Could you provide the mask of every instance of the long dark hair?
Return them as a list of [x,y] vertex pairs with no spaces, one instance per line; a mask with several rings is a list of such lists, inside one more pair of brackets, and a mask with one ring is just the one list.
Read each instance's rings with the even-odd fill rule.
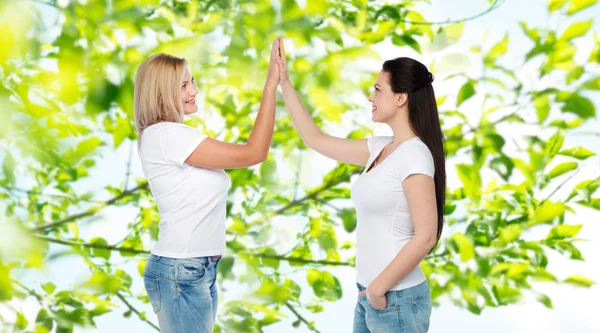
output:
[[434,181],[435,185],[438,218],[437,241],[440,239],[443,227],[446,185],[445,155],[444,148],[444,139],[440,124],[434,90],[432,86],[433,76],[423,64],[413,59],[404,56],[383,62],[382,70],[389,74],[389,83],[394,93],[408,93],[408,109],[409,121],[411,128],[420,139],[429,149],[433,157],[435,169]]

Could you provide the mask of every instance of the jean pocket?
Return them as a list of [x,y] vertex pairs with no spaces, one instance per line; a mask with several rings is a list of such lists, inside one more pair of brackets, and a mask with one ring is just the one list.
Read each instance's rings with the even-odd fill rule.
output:
[[177,273],[176,282],[181,290],[194,289],[199,287],[203,285],[203,280],[207,273],[207,268],[204,264],[200,263],[183,262],[177,264]]
[[385,293],[386,301],[386,307],[384,308],[375,308],[369,301],[367,295],[363,296],[364,300],[367,304],[369,308],[380,314],[382,314],[390,312],[397,311],[396,297],[394,296],[393,291],[389,291]]
[[414,296],[411,297],[411,305],[413,312],[415,322],[415,326],[416,332],[420,333],[424,333],[428,332],[432,307],[431,297],[429,292],[423,294]]
[[159,280],[154,278],[144,277],[144,285],[154,312],[157,313],[161,310],[161,304],[160,285]]

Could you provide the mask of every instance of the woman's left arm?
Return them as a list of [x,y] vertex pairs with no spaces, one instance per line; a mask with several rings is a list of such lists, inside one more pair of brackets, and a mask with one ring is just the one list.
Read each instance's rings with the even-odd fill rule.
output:
[[427,175],[421,174],[413,174],[406,178],[402,184],[408,203],[410,214],[414,229],[414,233],[412,237],[384,270],[362,293],[367,295],[371,305],[377,308],[386,308],[386,303],[385,293],[401,280],[417,266],[430,251],[436,243],[437,239],[437,212],[435,186],[433,178]]

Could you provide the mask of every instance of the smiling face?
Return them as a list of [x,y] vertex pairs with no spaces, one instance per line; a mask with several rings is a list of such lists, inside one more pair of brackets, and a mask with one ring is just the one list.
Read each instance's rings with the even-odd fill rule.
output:
[[198,93],[198,90],[195,81],[190,72],[187,68],[181,84],[181,96],[185,114],[192,114],[198,111],[198,107],[196,103],[195,99]]
[[374,89],[369,98],[369,100],[372,104],[372,120],[375,122],[386,123],[397,114],[398,109],[406,105],[407,96],[403,93],[394,93],[389,83],[389,75],[387,72],[381,71],[378,75],[375,82]]

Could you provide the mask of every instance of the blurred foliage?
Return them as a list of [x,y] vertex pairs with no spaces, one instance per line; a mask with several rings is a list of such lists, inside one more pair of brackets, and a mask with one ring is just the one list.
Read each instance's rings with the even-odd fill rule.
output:
[[[590,287],[594,282],[576,273],[563,280],[547,269],[549,251],[556,251],[573,260],[584,260],[575,243],[581,226],[564,222],[578,205],[600,210],[599,179],[591,179],[572,186],[567,182],[594,153],[584,147],[565,147],[564,139],[597,115],[589,95],[600,90],[600,36],[592,32],[594,0],[549,0],[548,15],[588,17],[558,31],[521,22],[522,31],[532,43],[518,47],[519,60],[510,68],[502,62],[510,44],[509,36],[475,45],[466,54],[445,51],[460,40],[464,22],[428,24],[414,1],[377,2],[364,0],[293,1],[85,0],[0,1],[0,159],[2,166],[0,181],[0,306],[6,307],[0,322],[10,331],[71,333],[77,326],[94,326],[96,317],[118,310],[156,327],[136,305],[149,302],[143,290],[131,288],[133,279],[141,279],[149,243],[157,238],[159,216],[147,184],[141,177],[130,187],[130,167],[121,184],[105,184],[104,189],[81,190],[81,184],[101,171],[95,166],[110,152],[133,149],[136,137],[132,114],[133,77],[138,65],[150,54],[164,52],[186,57],[205,97],[202,113],[187,123],[230,142],[243,142],[248,138],[261,95],[271,42],[276,35],[283,34],[290,54],[292,79],[312,115],[324,128],[333,127],[360,107],[347,97],[354,91],[367,95],[377,73],[349,66],[356,61],[381,62],[373,46],[390,41],[400,49],[440,55],[431,67],[437,83],[454,82],[456,94],[438,96],[443,128],[447,138],[448,170],[457,172],[462,186],[447,189],[446,230],[436,250],[421,263],[431,286],[434,303],[451,302],[478,315],[485,308],[513,304],[530,292],[545,306],[552,307],[550,298],[533,290],[532,281],[547,281]],[[283,320],[318,331],[309,314],[323,311],[325,303],[341,299],[342,288],[331,267],[354,265],[353,243],[338,240],[339,233],[354,232],[357,217],[349,202],[349,181],[362,170],[341,163],[328,172],[320,185],[308,189],[297,179],[282,179],[279,170],[300,166],[304,146],[284,111],[280,110],[270,159],[259,167],[229,171],[233,183],[228,208],[228,252],[219,266],[221,286],[242,285],[249,291],[244,300],[225,300],[218,317],[217,332],[261,332],[264,327]],[[59,290],[51,279],[42,283],[22,284],[20,277],[66,255],[76,255],[90,275],[80,286]],[[108,243],[111,232],[88,239],[78,233],[87,221],[100,219],[104,210],[110,207],[137,209],[138,213],[119,243]],[[304,221],[291,244],[280,244],[276,217],[299,218]],[[13,306],[17,302],[34,302],[38,313],[30,318]],[[345,134],[356,139],[372,135],[370,130],[357,123]],[[594,45],[590,54],[582,55],[574,40],[586,38]],[[304,274],[310,289],[305,291],[289,274]],[[535,68],[535,77],[523,78],[522,68]],[[443,76],[445,67],[465,68]],[[134,262],[137,271],[124,271],[123,266]],[[555,80],[551,87],[537,84],[549,78]],[[467,116],[472,109],[482,110],[475,117]],[[545,231],[547,237],[524,237]],[[559,199],[555,195],[563,190],[570,195]],[[479,68],[481,74],[474,77],[470,68]],[[354,80],[341,75],[350,71]]]

